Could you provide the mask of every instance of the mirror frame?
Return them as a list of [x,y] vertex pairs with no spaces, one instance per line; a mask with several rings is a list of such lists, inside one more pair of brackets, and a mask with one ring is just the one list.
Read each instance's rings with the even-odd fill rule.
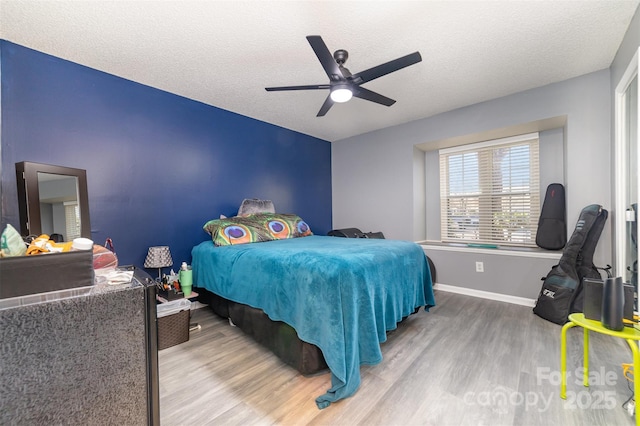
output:
[[[625,144],[627,143],[628,124],[625,120],[627,116],[626,99],[626,92],[635,77],[639,77],[640,63],[640,48],[638,48],[617,85],[614,94],[615,109],[614,120],[615,131],[614,154],[614,194],[616,215],[614,217],[614,257],[615,263],[614,276],[624,276],[626,269],[626,246],[627,242],[625,212],[628,207],[626,193],[628,186],[628,173]],[[640,108],[636,117],[629,117],[640,124]],[[640,174],[635,188],[640,188]],[[640,162],[640,148],[636,160]],[[635,140],[636,145],[640,142]]]
[[16,164],[16,174],[18,190],[18,196],[21,232],[23,236],[34,235],[41,235],[42,231],[39,194],[38,173],[45,173],[62,175],[76,177],[78,184],[78,190],[80,214],[80,232],[82,237],[87,238],[91,238],[91,233],[88,196],[86,170],[60,166],[29,162],[20,162]]

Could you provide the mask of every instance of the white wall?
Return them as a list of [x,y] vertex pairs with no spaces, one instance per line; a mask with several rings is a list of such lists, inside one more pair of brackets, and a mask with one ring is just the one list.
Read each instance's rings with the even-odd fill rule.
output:
[[[581,209],[587,205],[597,203],[610,210],[612,205],[611,184],[611,90],[609,69],[605,69],[591,74],[489,101],[401,125],[338,141],[332,144],[333,228],[357,227],[365,231],[382,231],[389,239],[418,240],[425,233],[415,223],[429,219],[413,217],[429,209],[414,208],[414,146],[470,134],[485,132],[566,115],[565,140],[565,178],[568,227],[571,233]],[[540,288],[540,278],[548,272],[546,263],[538,272],[527,271],[527,276],[509,277],[507,282],[497,282],[504,278],[493,274],[461,273],[462,267],[455,261],[456,253],[447,253],[449,261],[437,267],[439,283],[510,294],[522,297],[535,298]],[[611,246],[611,228],[607,223],[594,257],[597,266],[612,263]],[[504,262],[501,256],[478,254],[475,259],[486,261],[485,270],[500,271],[499,262]],[[509,287],[508,283],[516,281],[521,285]],[[424,174],[428,177],[433,171],[425,169]]]

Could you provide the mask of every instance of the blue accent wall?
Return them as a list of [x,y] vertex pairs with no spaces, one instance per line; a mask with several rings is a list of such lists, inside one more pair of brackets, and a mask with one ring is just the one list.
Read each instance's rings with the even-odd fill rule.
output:
[[5,41],[0,39],[1,113],[1,164],[2,230],[8,222],[20,230],[15,171],[15,162],[28,161],[87,169],[92,239],[102,245],[107,237],[112,237],[121,264],[143,265],[148,246],[170,245],[176,270],[183,261],[191,262],[190,248],[210,237],[201,229],[204,222],[222,215],[233,216],[244,198],[272,199],[278,212],[298,214],[308,223],[315,234],[325,235],[331,228],[331,143],[133,82]]

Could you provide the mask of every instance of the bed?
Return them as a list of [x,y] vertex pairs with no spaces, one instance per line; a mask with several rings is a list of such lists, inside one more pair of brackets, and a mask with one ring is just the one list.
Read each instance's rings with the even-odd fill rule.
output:
[[[397,327],[397,323],[421,307],[427,309],[435,304],[428,264],[423,251],[417,244],[404,241],[343,238],[311,235],[295,218],[289,228],[304,232],[284,238],[250,243],[234,244],[229,236],[240,236],[237,229],[223,237],[229,244],[216,246],[216,234],[230,229],[227,222],[212,230],[212,240],[203,242],[192,249],[193,285],[214,294],[222,300],[259,310],[272,321],[286,324],[294,329],[300,340],[319,349],[331,373],[331,388],[324,394],[316,398],[317,407],[324,408],[337,400],[353,395],[360,385],[360,365],[379,363],[382,359],[380,344],[386,340],[386,332]],[[269,220],[260,218],[261,223],[273,223]]]

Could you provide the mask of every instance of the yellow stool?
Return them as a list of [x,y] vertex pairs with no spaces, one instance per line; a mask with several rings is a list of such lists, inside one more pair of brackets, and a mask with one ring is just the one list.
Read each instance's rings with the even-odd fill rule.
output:
[[[584,331],[584,368],[583,383],[585,387],[589,387],[588,356],[589,330],[619,338],[625,339],[630,346],[633,356],[633,365],[634,373],[640,370],[640,353],[636,341],[640,340],[640,332],[632,327],[626,327],[621,331],[614,331],[607,328],[599,321],[586,319],[583,313],[575,313],[568,316],[569,322],[563,326],[561,334],[561,390],[560,395],[562,399],[566,399],[566,383],[567,379],[566,372],[566,340],[567,330],[573,327],[578,326],[583,327]],[[640,380],[634,380],[634,398],[637,398],[640,393]],[[636,414],[636,425],[640,426],[640,415]]]

